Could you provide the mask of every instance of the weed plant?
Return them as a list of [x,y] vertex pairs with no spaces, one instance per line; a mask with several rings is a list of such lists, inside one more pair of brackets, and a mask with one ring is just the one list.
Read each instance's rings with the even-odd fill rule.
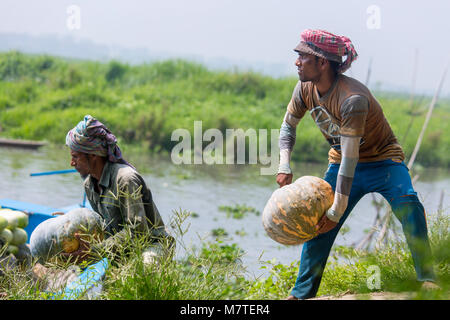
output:
[[[234,299],[244,299],[247,285],[244,275],[245,270],[240,259],[244,253],[236,244],[228,245],[223,243],[219,240],[212,242],[202,242],[200,248],[186,248],[182,239],[189,227],[185,227],[185,220],[190,215],[189,211],[175,211],[171,222],[172,232],[176,240],[176,247],[184,248],[185,254],[181,257],[175,257],[173,251],[167,243],[163,245],[163,249],[167,254],[160,257],[153,263],[146,263],[143,258],[144,251],[154,244],[146,237],[133,236],[131,228],[125,227],[127,231],[120,244],[96,250],[92,255],[94,260],[107,257],[109,263],[102,285],[102,290],[100,294],[93,297],[86,292],[77,299],[137,300],[182,300],[186,299],[199,300]],[[47,284],[48,276],[39,279],[31,272],[37,265],[36,258],[31,265],[13,264],[9,267],[2,264],[0,280],[0,292],[6,292],[6,299],[17,300],[61,299],[68,298],[62,293],[58,293],[63,287],[55,287],[49,288]],[[51,273],[67,274],[67,270],[76,267],[69,261],[63,260],[55,256],[43,265]],[[83,268],[88,265],[82,263],[79,267]],[[98,240],[92,239],[94,246]]]
[[219,206],[219,211],[227,212],[226,213],[227,218],[240,219],[244,218],[247,214],[252,213],[258,216],[260,215],[260,212],[254,208],[246,205],[244,204],[236,204],[235,206],[231,206],[223,205]]
[[[405,242],[396,242],[376,250],[359,252],[350,247],[335,246],[328,260],[317,296],[337,296],[350,293],[361,294],[376,292],[407,292],[411,294],[411,299],[439,299],[448,300],[450,296],[450,245],[450,219],[448,215],[438,214],[428,221],[429,227],[429,235],[431,247],[434,257],[434,266],[437,278],[437,283],[441,289],[437,290],[425,290],[421,288],[421,284],[417,281],[410,252]],[[295,282],[298,271],[299,261],[294,261],[289,265],[280,264],[275,260],[265,262],[263,267],[269,271],[269,277],[257,280],[250,285],[248,296],[252,299],[282,299],[288,296]],[[379,288],[375,287],[371,281],[374,266],[378,269],[380,276]]]
[[212,242],[204,242],[199,250],[195,248],[186,248],[182,240],[183,235],[189,230],[182,225],[190,213],[185,211],[175,211],[171,224],[175,233],[176,245],[183,248],[186,253],[183,257],[175,258],[169,255],[159,259],[157,263],[145,264],[142,258],[142,253],[150,244],[143,238],[129,238],[120,249],[121,253],[115,256],[123,257],[119,260],[114,259],[112,265],[108,268],[104,283],[104,291],[101,298],[108,299],[133,300],[137,299],[164,300],[189,300],[244,299],[244,274],[245,270],[240,261],[243,252],[235,245],[223,245],[220,241]]
[[[266,269],[270,273],[267,277],[255,279],[244,278],[246,272],[240,261],[244,253],[236,244],[226,245],[219,239],[214,242],[202,242],[199,248],[186,248],[182,240],[189,227],[185,227],[185,221],[190,212],[180,210],[175,212],[171,223],[177,246],[183,248],[186,253],[181,257],[167,255],[161,258],[155,263],[145,264],[141,254],[152,244],[144,237],[133,237],[129,231],[127,240],[114,252],[103,251],[100,256],[109,258],[109,265],[103,283],[103,291],[95,299],[121,300],[164,299],[220,300],[227,299],[283,299],[288,295],[296,279],[298,270],[298,261],[294,261],[289,265],[280,264],[275,260],[263,262],[261,269]],[[417,281],[410,253],[405,243],[397,242],[373,251],[357,251],[349,247],[338,246],[334,248],[326,267],[317,296],[337,296],[349,293],[364,294],[375,292],[409,292],[412,299],[450,299],[450,293],[450,245],[450,219],[448,215],[438,214],[429,221],[429,236],[434,258],[434,264],[439,290],[423,290]],[[56,295],[44,290],[44,284],[31,274],[31,268],[37,264],[34,260],[31,265],[17,264],[8,268],[3,262],[0,280],[0,291],[7,294],[6,299],[16,300],[63,299],[64,295]],[[373,265],[380,269],[380,287],[373,289],[368,284]],[[47,263],[46,267],[56,270],[67,270],[71,264],[56,259]],[[78,299],[88,299],[85,294]]]

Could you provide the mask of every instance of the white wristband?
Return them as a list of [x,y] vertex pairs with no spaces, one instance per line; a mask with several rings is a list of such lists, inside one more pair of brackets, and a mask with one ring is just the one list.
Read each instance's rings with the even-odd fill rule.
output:
[[334,222],[338,223],[340,219],[341,215],[342,214],[339,214],[331,208],[327,211],[326,215],[328,219]]
[[281,150],[280,151],[280,162],[278,172],[279,173],[291,174],[292,172],[290,167],[290,163],[291,151],[288,149],[283,149]]

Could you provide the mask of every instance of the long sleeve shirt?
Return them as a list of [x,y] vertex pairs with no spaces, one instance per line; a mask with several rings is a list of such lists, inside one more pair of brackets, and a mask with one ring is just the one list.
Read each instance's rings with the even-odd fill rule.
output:
[[[94,211],[100,214],[105,221],[107,236],[100,246],[114,247],[116,243],[121,243],[127,237],[124,225],[129,225],[134,234],[139,233],[148,235],[156,240],[160,238],[168,236],[163,221],[157,208],[153,200],[152,195],[141,175],[133,168],[124,164],[112,163],[108,161],[105,165],[100,180],[97,182],[92,176],[88,176],[85,180],[84,185],[87,197]],[[94,187],[98,182],[98,190]]]

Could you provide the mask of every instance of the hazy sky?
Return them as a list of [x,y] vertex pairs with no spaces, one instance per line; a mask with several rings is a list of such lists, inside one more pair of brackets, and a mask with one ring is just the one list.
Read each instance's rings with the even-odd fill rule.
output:
[[[403,0],[390,1],[374,0],[309,1],[277,0],[176,0],[154,1],[132,0],[123,1],[105,0],[42,0],[38,1],[2,0],[0,4],[0,32],[26,33],[35,35],[46,34],[71,35],[77,38],[88,39],[101,44],[116,45],[127,47],[144,47],[157,52],[169,52],[180,56],[193,55],[208,57],[221,57],[238,61],[258,61],[285,65],[286,74],[297,75],[294,65],[295,55],[293,49],[299,40],[300,32],[307,28],[322,28],[334,33],[348,36],[353,42],[359,56],[348,74],[364,82],[369,62],[372,58],[371,85],[377,81],[407,88],[412,87],[415,49],[418,53],[418,62],[416,91],[434,93],[444,68],[450,56],[449,26],[450,0],[409,1]],[[67,10],[73,4],[80,9],[80,29],[70,29],[67,24],[73,16]],[[450,74],[444,85],[442,95],[450,96]]]

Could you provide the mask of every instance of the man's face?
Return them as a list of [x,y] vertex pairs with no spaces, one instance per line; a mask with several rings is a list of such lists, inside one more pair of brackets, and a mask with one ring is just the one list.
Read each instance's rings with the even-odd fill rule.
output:
[[316,56],[310,54],[299,52],[298,57],[295,62],[296,67],[297,66],[299,78],[302,82],[313,81],[317,81],[320,77],[319,62]]
[[83,178],[90,174],[90,166],[89,155],[87,154],[71,150],[71,166],[75,168],[80,174]]

